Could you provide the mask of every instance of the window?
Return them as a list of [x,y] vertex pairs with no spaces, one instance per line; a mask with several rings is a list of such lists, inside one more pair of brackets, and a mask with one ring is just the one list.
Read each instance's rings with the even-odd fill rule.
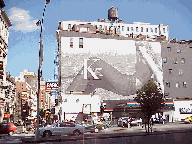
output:
[[146,28],[146,32],[148,32],[148,28]]
[[127,31],[129,31],[129,27],[127,27]]
[[101,30],[102,29],[102,25],[100,25]]
[[122,26],[122,31],[124,31],[124,26]]
[[163,58],[163,63],[167,63],[167,58]]
[[105,26],[105,30],[107,30],[107,26]]
[[138,27],[136,27],[136,32],[139,32]]
[[71,27],[71,24],[68,24],[68,28],[70,31]]
[[157,33],[157,28],[155,28],[155,33]]
[[150,28],[151,32],[153,32],[153,30],[154,29]]
[[79,38],[79,48],[83,48],[83,38]]
[[131,31],[134,31],[134,29],[135,28],[131,27]]
[[66,123],[60,123],[60,127],[66,127]]
[[181,49],[179,48],[177,48],[177,53],[181,53]]
[[183,88],[186,88],[186,82],[183,82]]
[[73,38],[70,38],[70,48],[73,48]]
[[170,88],[170,82],[166,82],[166,86]]
[[171,47],[167,47],[168,52],[171,52]]
[[169,74],[172,74],[172,69],[169,69]]
[[183,75],[183,70],[180,69],[179,71],[179,75]]
[[163,28],[163,33],[166,33],[165,28]]
[[181,58],[181,63],[184,64],[185,63],[185,59],[183,58]]
[[179,63],[177,61],[177,58],[174,58],[173,63],[175,64]]
[[141,32],[143,32],[143,27],[141,27]]
[[79,99],[77,99],[76,102],[77,104],[79,101]]
[[180,88],[179,82],[177,82],[176,85],[177,88]]

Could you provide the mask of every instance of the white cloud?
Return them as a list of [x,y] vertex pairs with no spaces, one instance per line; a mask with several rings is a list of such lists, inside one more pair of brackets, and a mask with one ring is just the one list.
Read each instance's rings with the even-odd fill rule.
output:
[[14,7],[12,7],[12,8],[8,10],[10,11],[9,14],[10,16],[9,17],[13,26],[11,27],[10,28],[16,31],[27,32],[36,31],[34,30],[40,29],[38,28],[40,27],[36,26],[36,22],[39,20],[35,19],[34,21],[33,16],[32,18],[29,14],[29,11]]

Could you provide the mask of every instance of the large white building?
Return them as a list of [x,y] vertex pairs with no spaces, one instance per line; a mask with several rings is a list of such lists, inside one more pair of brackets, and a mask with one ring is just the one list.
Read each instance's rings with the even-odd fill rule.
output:
[[89,111],[93,113],[100,113],[100,103],[98,106],[96,102],[101,102],[105,99],[122,99],[133,98],[137,89],[150,79],[153,78],[161,84],[163,91],[163,74],[162,70],[161,47],[160,42],[144,41],[136,41],[131,38],[115,36],[95,34],[74,32],[72,31],[66,31],[59,29],[57,32],[57,38],[59,46],[58,51],[58,71],[59,93],[62,97],[63,102],[60,106],[62,109],[62,118],[71,119],[69,118],[83,112],[83,105],[89,104],[94,108]]
[[105,32],[117,34],[121,36],[135,38],[141,34],[142,35],[146,36],[145,40],[146,39],[148,38],[151,39],[155,39],[159,36],[165,36],[167,41],[169,40],[169,29],[168,25],[158,24],[160,25],[152,25],[149,23],[140,22],[126,23],[121,22],[123,21],[119,21],[116,23],[112,23],[108,22],[105,20],[99,19],[97,23],[97,21],[90,22],[92,21],[62,21],[59,23],[60,27],[59,25],[60,30],[74,31],[83,32],[93,32],[98,33]]

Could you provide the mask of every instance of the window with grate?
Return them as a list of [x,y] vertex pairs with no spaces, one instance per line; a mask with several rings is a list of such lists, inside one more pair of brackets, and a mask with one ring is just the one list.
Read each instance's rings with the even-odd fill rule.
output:
[[167,63],[167,58],[163,58],[163,63]]
[[143,27],[141,27],[141,32],[143,32]]
[[169,74],[172,74],[172,69],[169,69]]
[[153,28],[150,28],[151,32],[153,32]]
[[178,81],[176,84],[177,89],[178,88],[180,88],[180,85]]
[[177,48],[177,53],[181,53],[181,49],[179,48]]
[[146,28],[146,32],[148,32],[148,28]]
[[179,75],[183,75],[183,70],[180,69],[179,71]]
[[171,52],[171,47],[167,47],[168,52]]
[[73,38],[70,38],[70,48],[73,48]]
[[135,28],[131,27],[131,31],[134,31],[134,29]]
[[166,82],[166,87],[169,87],[170,89],[170,82]]
[[186,88],[186,82],[183,82],[183,88]]
[[139,30],[137,26],[136,28],[136,32],[139,32]]
[[157,33],[157,28],[155,28],[155,33]]
[[83,48],[83,38],[79,38],[79,48]]
[[177,61],[177,58],[174,58],[173,63],[175,64],[179,63]]
[[124,31],[124,26],[122,26],[122,31]]

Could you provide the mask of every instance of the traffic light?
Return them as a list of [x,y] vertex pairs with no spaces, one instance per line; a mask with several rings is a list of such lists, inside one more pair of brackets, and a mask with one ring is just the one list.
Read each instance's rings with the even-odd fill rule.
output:
[[0,61],[0,79],[3,79],[4,72],[3,69],[3,61]]

